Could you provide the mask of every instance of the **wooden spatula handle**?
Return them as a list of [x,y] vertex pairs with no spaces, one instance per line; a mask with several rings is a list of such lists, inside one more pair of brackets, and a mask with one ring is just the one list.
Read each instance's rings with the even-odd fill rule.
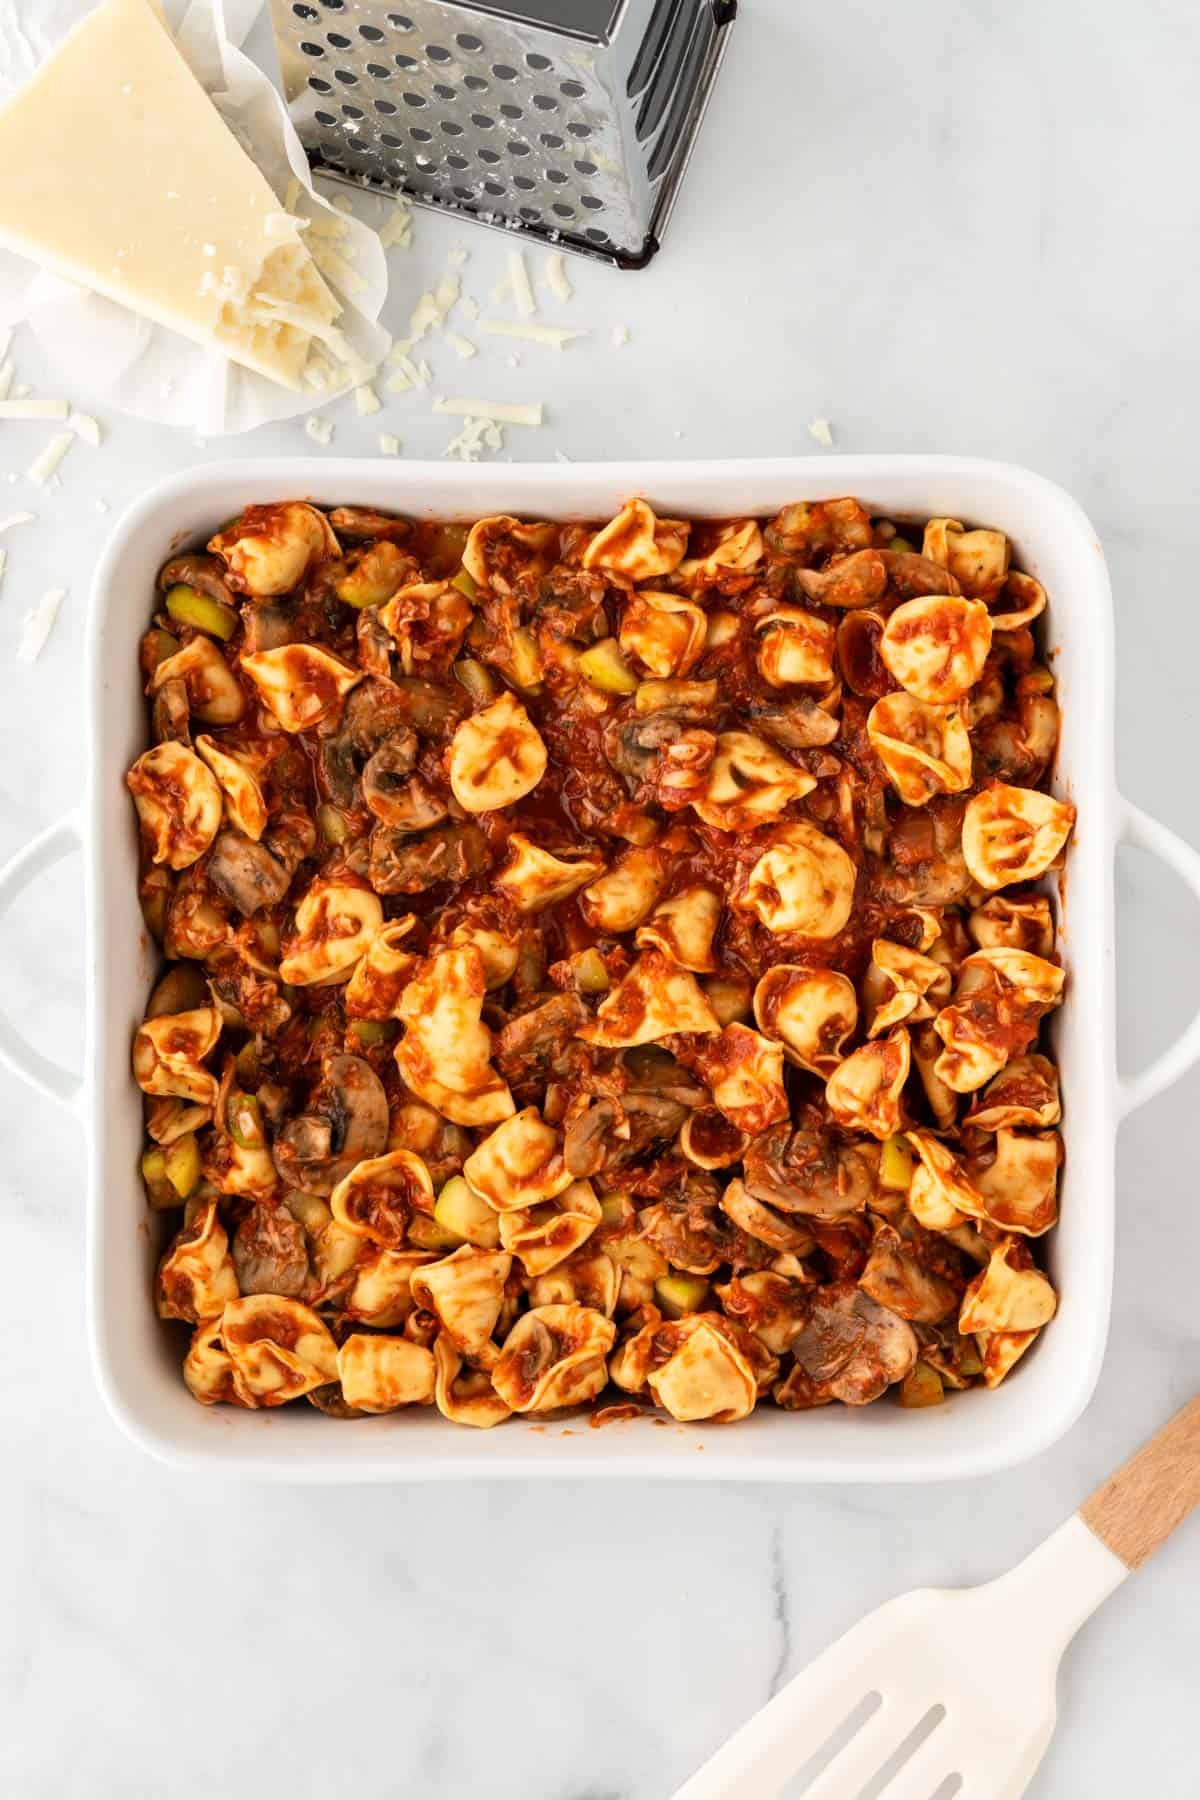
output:
[[1131,1569],[1139,1567],[1200,1502],[1200,1398],[1199,1394],[1093,1493],[1080,1509],[1082,1518],[1096,1536]]

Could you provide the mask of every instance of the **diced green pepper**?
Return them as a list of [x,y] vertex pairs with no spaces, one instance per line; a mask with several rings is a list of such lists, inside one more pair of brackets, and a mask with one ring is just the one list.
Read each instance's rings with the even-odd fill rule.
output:
[[898,1192],[907,1192],[911,1184],[916,1161],[907,1139],[903,1134],[893,1134],[883,1142],[879,1167],[879,1180],[881,1187]]
[[396,1021],[384,1020],[356,1019],[350,1022],[348,1029],[363,1045],[370,1046],[390,1042],[398,1034],[399,1026]]
[[941,1376],[927,1363],[919,1360],[900,1384],[899,1399],[901,1406],[908,1408],[920,1408],[942,1403],[945,1396]]
[[239,1080],[245,1087],[261,1078],[262,1070],[256,1042],[252,1037],[239,1050],[235,1059],[235,1068]]
[[608,992],[611,984],[607,968],[599,951],[593,946],[582,952],[572,959],[572,967],[576,986],[579,992],[589,994]]
[[173,620],[225,642],[232,637],[238,626],[238,614],[222,603],[180,582],[167,591],[165,602],[166,611]]
[[512,634],[512,658],[509,671],[511,678],[517,687],[523,690],[532,690],[541,685],[543,678],[542,662],[536,641],[531,632],[525,627],[518,627]]
[[707,1281],[699,1276],[677,1273],[658,1278],[654,1284],[655,1295],[662,1310],[670,1318],[677,1319],[687,1314],[699,1311],[707,1298],[709,1290]]
[[155,1146],[148,1149],[142,1156],[140,1166],[142,1177],[146,1188],[148,1204],[157,1211],[180,1205],[182,1200],[167,1176],[165,1153],[161,1147]]
[[153,674],[160,663],[177,654],[180,648],[179,640],[161,627],[152,627],[143,637],[141,649],[142,666],[147,677]]
[[328,803],[322,803],[316,810],[316,821],[322,838],[331,845],[338,846],[345,842],[349,834],[349,827],[343,814],[339,809]]
[[886,547],[891,550],[906,553],[915,553],[915,545],[909,540],[898,534],[891,539]]
[[613,1192],[602,1197],[600,1203],[603,1223],[608,1226],[622,1226],[633,1211],[629,1196],[623,1192]]
[[453,666],[454,675],[478,706],[486,705],[495,698],[498,692],[498,685],[490,670],[480,662],[469,658],[460,658]]
[[409,1222],[407,1229],[408,1242],[415,1248],[438,1251],[447,1251],[460,1247],[463,1240],[458,1233],[445,1227],[429,1215],[418,1213]]
[[234,1091],[229,1097],[226,1110],[229,1133],[237,1147],[246,1150],[262,1149],[266,1143],[260,1104],[256,1096]]
[[176,1139],[164,1149],[164,1173],[180,1199],[185,1201],[192,1193],[200,1181],[201,1171],[201,1160],[198,1142],[194,1133],[188,1132]]
[[580,655],[578,665],[580,671],[591,684],[603,692],[617,694],[631,694],[637,691],[639,682],[626,660],[615,638],[609,637],[600,640]]
[[479,591],[478,586],[474,579],[465,568],[461,568],[451,580],[451,584],[470,600],[474,601],[477,597]]
[[481,1197],[472,1190],[464,1177],[456,1175],[446,1182],[436,1199],[433,1217],[435,1222],[445,1230],[455,1235],[458,1241],[469,1243],[479,1248],[496,1249],[500,1244],[499,1226],[496,1214]]

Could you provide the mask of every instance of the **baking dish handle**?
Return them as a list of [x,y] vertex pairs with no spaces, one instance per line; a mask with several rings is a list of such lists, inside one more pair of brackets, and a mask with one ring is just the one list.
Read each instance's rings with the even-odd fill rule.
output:
[[[36,877],[82,846],[82,828],[77,814],[73,812],[61,818],[30,841],[0,869],[0,921],[12,902]],[[81,1108],[83,1085],[81,1076],[57,1065],[32,1047],[7,1017],[0,1013],[0,1061],[47,1097],[78,1113]]]
[[[1167,827],[1130,802],[1119,798],[1119,841],[1152,853],[1175,871],[1200,901],[1200,853]],[[1118,1097],[1120,1116],[1125,1117],[1174,1083],[1200,1060],[1200,1012],[1179,1037],[1144,1070],[1134,1077],[1118,1079]]]

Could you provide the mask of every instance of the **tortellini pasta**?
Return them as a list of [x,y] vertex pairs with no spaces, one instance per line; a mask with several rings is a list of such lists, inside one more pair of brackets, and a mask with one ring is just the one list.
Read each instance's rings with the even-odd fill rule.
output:
[[288,593],[298,586],[313,560],[328,555],[336,556],[341,546],[323,511],[302,502],[248,507],[238,520],[210,540],[207,548],[225,561],[231,582],[254,597],[267,597]]
[[420,959],[412,944],[417,921],[411,914],[380,926],[369,939],[364,952],[355,965],[345,990],[345,1009],[348,1017],[382,1021],[395,1017],[400,998]]
[[719,967],[713,949],[713,942],[722,912],[721,898],[709,888],[699,885],[683,889],[657,906],[647,921],[635,932],[635,943],[641,948],[656,948],[675,961],[681,967],[695,973],[711,973]]
[[903,1115],[902,1095],[910,1067],[910,1043],[907,1029],[898,1025],[888,1035],[862,1046],[845,1059],[827,1080],[825,1091],[826,1101],[832,1115],[843,1127],[867,1132],[882,1141],[901,1130]]
[[880,639],[879,653],[883,663],[910,696],[933,705],[948,705],[963,699],[981,678],[991,644],[992,621],[985,605],[953,595],[929,595],[905,601],[889,615]]
[[151,679],[148,692],[154,696],[169,682],[180,682],[185,688],[190,716],[215,726],[236,724],[245,712],[245,700],[235,676],[211,639],[198,634],[178,652],[159,663]]
[[195,741],[196,751],[212,772],[222,790],[225,812],[236,828],[253,841],[259,841],[267,824],[268,810],[258,775],[248,760],[220,748],[211,736],[200,734]]
[[397,1249],[404,1245],[409,1218],[414,1211],[433,1212],[434,1188],[427,1167],[418,1155],[407,1149],[394,1149],[381,1156],[359,1161],[335,1187],[329,1199],[333,1219],[348,1231],[386,1248]]
[[293,986],[305,986],[346,977],[367,952],[383,921],[382,903],[369,887],[355,883],[319,880],[312,885],[296,909],[292,931],[284,940],[279,968],[280,978]]
[[463,567],[480,588],[491,588],[501,593],[508,593],[518,575],[541,565],[558,537],[558,527],[546,522],[526,523],[506,514],[480,520],[473,525],[467,537],[462,556]]
[[1004,533],[990,529],[965,530],[961,522],[947,517],[929,520],[925,528],[922,551],[926,558],[949,570],[964,595],[986,601],[1002,590],[1009,573],[1010,545]]
[[593,1020],[581,1027],[578,1035],[592,1044],[610,1048],[633,1047],[654,1042],[675,1032],[715,1033],[720,1029],[713,1009],[692,974],[683,969],[660,950],[650,949],[643,952],[623,979],[601,1003]]
[[508,807],[532,791],[542,779],[547,765],[547,748],[520,701],[508,691],[492,704],[463,721],[456,729],[450,750],[449,777],[454,798],[468,813],[482,813]]
[[662,852],[656,849],[634,847],[622,853],[606,871],[584,889],[580,897],[580,907],[586,921],[598,931],[616,934],[633,929],[653,910],[664,885],[666,866]]
[[972,772],[972,750],[966,724],[958,706],[929,704],[906,693],[884,695],[872,708],[867,725],[870,742],[896,792],[908,805],[922,806],[936,795],[959,793],[970,787]]
[[535,1414],[585,1402],[600,1392],[607,1379],[607,1356],[617,1336],[613,1322],[596,1310],[576,1304],[533,1307],[520,1318],[508,1336],[492,1375],[493,1387],[513,1412]]
[[691,804],[704,823],[725,831],[746,831],[777,817],[793,801],[803,799],[816,785],[815,778],[789,761],[757,735],[739,730],[720,733],[705,784]]
[[344,1402],[353,1410],[375,1414],[391,1412],[407,1405],[433,1403],[435,1383],[434,1357],[429,1349],[400,1337],[354,1333],[344,1340],[337,1352],[338,1373]]
[[790,1114],[783,1079],[783,1046],[736,1021],[724,1027],[718,1038],[705,1046],[702,1063],[714,1105],[732,1125],[749,1136],[756,1136]]
[[767,840],[767,848],[750,871],[743,894],[733,903],[754,912],[771,933],[791,933],[822,940],[836,937],[848,923],[853,904],[858,870],[835,839],[803,820],[774,827]]
[[718,529],[716,542],[704,556],[687,559],[679,565],[678,576],[695,590],[720,585],[730,576],[743,576],[753,570],[762,559],[764,547],[761,529],[755,520],[727,523]]
[[159,1317],[197,1322],[220,1317],[227,1303],[238,1298],[238,1282],[229,1250],[228,1237],[218,1213],[218,1202],[215,1197],[201,1206],[192,1222],[181,1230],[159,1265],[157,1280],[157,1301]]
[[238,1390],[256,1407],[278,1406],[338,1379],[338,1351],[330,1333],[315,1311],[298,1301],[273,1295],[252,1295],[228,1301],[221,1319],[221,1340],[238,1379]]
[[179,743],[169,740],[140,755],[127,774],[126,783],[134,799],[143,838],[153,860],[177,871],[190,867],[210,848],[220,827],[222,808],[221,790],[213,773],[195,753]]
[[542,848],[521,832],[514,831],[509,838],[509,858],[494,879],[494,886],[520,913],[536,913],[565,899],[594,880],[604,867],[603,857],[585,850],[576,851],[567,856],[561,856]]
[[530,1277],[538,1277],[553,1269],[572,1255],[588,1240],[601,1221],[601,1207],[589,1180],[574,1180],[553,1199],[529,1208],[502,1211],[499,1216],[500,1240],[503,1247],[517,1257]]
[[335,712],[345,697],[362,678],[362,672],[351,668],[334,655],[311,645],[292,643],[242,656],[240,663],[265,705],[284,731],[295,734],[310,730]]
[[765,971],[754,991],[754,1017],[761,1031],[781,1041],[786,1058],[812,1073],[826,1078],[837,1066],[858,1023],[858,1002],[854,984],[840,972],[781,963]]
[[872,945],[872,964],[864,984],[874,1007],[867,1036],[877,1037],[900,1023],[917,1024],[933,1018],[941,1005],[950,997],[952,983],[951,972],[939,961],[881,937]]
[[709,1419],[724,1423],[746,1417],[754,1410],[758,1388],[756,1373],[725,1319],[718,1315],[696,1314],[672,1326],[663,1326],[657,1336],[667,1338],[669,1349],[664,1362],[648,1371],[646,1382],[656,1401],[681,1423]]
[[136,1035],[133,1054],[133,1070],[139,1085],[146,1094],[179,1097],[208,1107],[215,1104],[218,1088],[217,1077],[202,1064],[216,1046],[222,1026],[217,1008],[209,1006],[177,1014],[162,1015],[145,1020]]
[[668,575],[681,564],[687,544],[689,529],[684,522],[657,518],[645,500],[634,499],[607,525],[593,537],[583,552],[582,562],[585,569],[598,569],[609,575],[630,582],[646,581]]
[[407,1029],[395,1052],[397,1068],[409,1088],[455,1124],[472,1127],[494,1124],[516,1112],[508,1086],[491,1066],[492,1033],[481,1021],[486,986],[482,959],[477,947],[465,945],[441,950],[422,962],[402,992],[396,1012]]
[[835,630],[832,625],[818,616],[801,608],[781,605],[756,621],[758,633],[757,667],[764,680],[772,687],[783,688],[794,685],[824,686],[834,679]]
[[997,782],[969,799],[963,821],[962,844],[964,859],[974,880],[983,888],[993,889],[1034,879],[1045,873],[1063,850],[1074,824],[1075,808],[1038,791]]
[[1061,1001],[1065,977],[1062,969],[1025,951],[1002,948],[971,953],[960,966],[953,1002],[938,1013],[933,1026],[945,1046],[936,1064],[938,1076],[957,1093],[972,1093],[999,1072],[1012,1056],[1023,1053],[1035,1034],[1039,1019]]
[[569,1186],[573,1178],[564,1161],[560,1134],[543,1120],[536,1107],[529,1107],[498,1124],[464,1162],[464,1174],[470,1186],[498,1212],[529,1207],[554,1198]]
[[694,665],[705,646],[707,631],[705,614],[700,607],[676,594],[642,590],[631,595],[622,612],[619,639],[621,649],[637,658],[652,675],[662,678],[685,676]]
[[506,1249],[493,1251],[464,1245],[442,1260],[428,1263],[413,1273],[412,1290],[415,1302],[437,1316],[441,1330],[461,1353],[479,1357],[489,1345],[503,1306],[505,1286],[513,1259]]

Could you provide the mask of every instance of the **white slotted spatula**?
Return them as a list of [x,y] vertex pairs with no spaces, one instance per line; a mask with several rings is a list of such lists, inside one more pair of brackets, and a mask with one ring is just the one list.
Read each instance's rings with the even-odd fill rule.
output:
[[750,1719],[676,1794],[673,1800],[773,1800],[786,1786],[790,1800],[950,1800],[1015,1800],[1024,1793],[1050,1740],[1056,1717],[1056,1674],[1063,1651],[1083,1621],[1200,1503],[1200,1401],[1198,1395],[1015,1569],[986,1585],[971,1589],[915,1591],[892,1600],[858,1623]]

